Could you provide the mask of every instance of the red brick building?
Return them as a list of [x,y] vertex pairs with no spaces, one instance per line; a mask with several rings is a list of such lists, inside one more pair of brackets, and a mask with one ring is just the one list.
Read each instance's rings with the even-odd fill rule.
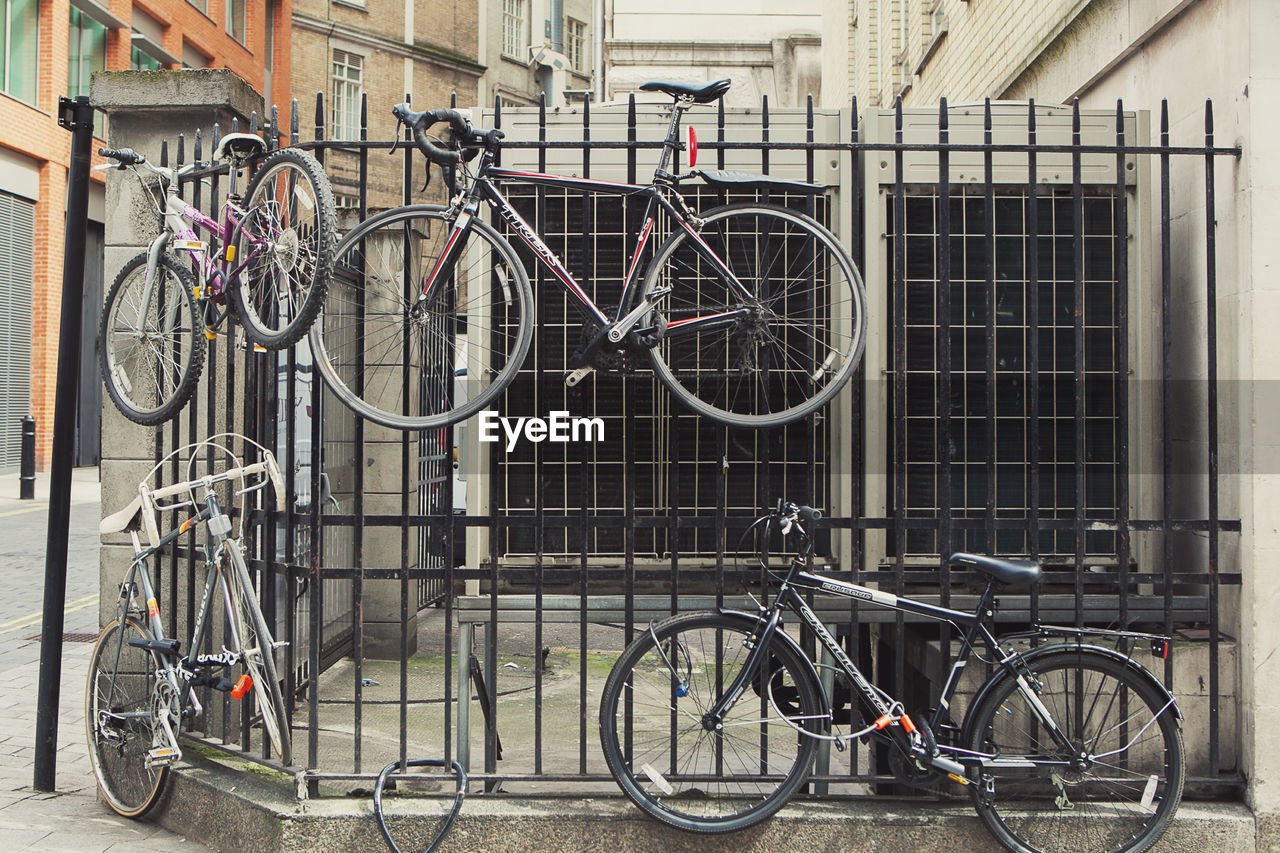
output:
[[[0,254],[0,471],[15,470],[19,462],[21,419],[30,412],[37,420],[37,467],[49,466],[57,364],[68,165],[70,161],[70,134],[57,125],[58,97],[88,93],[90,74],[98,70],[216,67],[229,68],[273,101],[289,103],[292,0],[0,0],[5,27],[0,32],[0,232],[5,238]],[[97,460],[100,383],[93,356],[104,281],[108,286],[116,271],[102,269],[103,186],[101,173],[94,173],[86,261],[85,321],[78,464],[94,464]]]

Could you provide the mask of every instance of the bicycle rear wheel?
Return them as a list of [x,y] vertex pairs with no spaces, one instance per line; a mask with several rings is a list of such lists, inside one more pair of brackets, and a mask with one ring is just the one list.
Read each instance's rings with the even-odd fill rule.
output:
[[108,805],[123,817],[139,818],[156,804],[167,778],[168,767],[147,768],[147,754],[155,743],[156,723],[152,710],[157,664],[151,651],[128,644],[130,639],[150,641],[150,633],[133,620],[110,622],[101,633],[91,655],[86,694],[86,721],[89,755],[99,789]]
[[125,418],[147,427],[168,421],[178,413],[194,393],[203,365],[207,346],[193,293],[196,284],[190,272],[170,256],[161,255],[149,293],[146,288],[148,254],[142,253],[131,258],[119,272],[106,297],[99,332],[101,370],[108,395]]
[[[751,617],[714,613],[694,613],[673,617],[645,630],[623,653],[611,671],[602,696],[600,715],[601,743],[609,768],[625,794],[650,816],[681,829],[706,833],[728,832],[751,826],[773,815],[808,777],[817,741],[795,729],[818,731],[821,705],[810,667],[788,643],[775,642],[761,674],[734,705],[719,731],[707,731],[701,718],[724,693],[742,667],[749,652],[744,643],[757,623]],[[775,697],[788,696],[784,719]]]
[[258,602],[247,567],[240,552],[232,541],[223,546],[226,558],[222,569],[231,571],[232,577],[223,576],[230,595],[234,625],[234,641],[245,672],[253,680],[252,692],[266,738],[270,742],[273,754],[286,766],[292,763],[289,717],[282,693],[276,665],[274,641]]
[[342,240],[322,315],[313,327],[310,338],[318,370],[336,396],[359,415],[382,425],[405,430],[439,428],[462,420],[491,405],[514,378],[529,349],[534,325],[532,296],[526,272],[508,242],[485,223],[472,219],[465,244],[457,249],[454,263],[431,288],[430,299],[419,299],[452,230],[447,208],[424,205],[394,209],[364,222]]
[[[741,204],[714,209],[703,216],[704,224],[697,238],[681,228],[661,247],[647,271],[643,291],[658,307],[652,318],[658,343],[649,351],[655,374],[683,404],[697,413],[732,426],[760,428],[780,425],[804,417],[828,404],[848,380],[862,358],[866,335],[866,297],[858,270],[834,236],[814,220],[788,208],[762,204]],[[728,267],[747,293],[733,289],[707,254],[708,249]],[[652,295],[669,288],[666,296]]]
[[312,155],[299,149],[285,148],[263,159],[246,191],[245,217],[236,242],[235,262],[248,264],[228,285],[229,298],[250,340],[273,351],[289,346],[304,337],[320,309],[330,276],[337,239],[336,211],[332,191],[323,169]]
[[969,750],[998,755],[998,762],[988,762],[983,771],[991,780],[992,792],[986,797],[975,784],[975,805],[982,820],[1003,845],[1021,853],[1076,853],[1082,851],[1139,853],[1150,848],[1165,831],[1181,799],[1184,779],[1184,748],[1175,708],[1153,682],[1125,662],[1095,651],[1066,649],[1029,660],[1025,678],[1070,742],[1070,749],[1060,746],[1041,723],[1016,680],[1006,675],[968,715],[964,740]]

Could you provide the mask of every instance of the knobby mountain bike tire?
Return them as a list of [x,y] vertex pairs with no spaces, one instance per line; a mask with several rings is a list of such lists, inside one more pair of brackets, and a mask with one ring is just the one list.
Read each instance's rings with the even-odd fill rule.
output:
[[145,290],[148,256],[145,252],[131,258],[120,271],[107,294],[99,330],[100,349],[99,362],[107,394],[126,419],[148,427],[170,420],[185,406],[195,390],[204,362],[207,347],[194,296],[195,283],[190,271],[169,255],[161,255],[149,294]]
[[227,284],[229,299],[250,340],[274,351],[292,345],[305,336],[321,308],[330,276],[337,239],[336,210],[332,190],[322,167],[311,154],[297,148],[286,148],[269,155],[259,164],[245,192],[245,217],[237,237],[232,268],[247,261],[247,266]]
[[492,405],[515,376],[531,345],[533,326],[533,298],[525,270],[508,242],[489,225],[472,218],[465,244],[456,248],[456,261],[439,275],[422,299],[423,289],[448,241],[452,223],[444,207],[423,205],[394,209],[367,220],[345,237],[338,248],[334,272],[319,320],[312,327],[310,339],[317,368],[335,395],[352,410],[375,423],[404,430],[438,428],[459,422]]
[[102,630],[91,656],[86,693],[86,724],[90,760],[99,789],[108,805],[122,816],[134,818],[144,815],[159,799],[167,778],[168,767],[146,768],[147,755],[153,744],[156,726],[152,705],[158,665],[151,651],[128,644],[130,639],[150,642],[152,634],[132,619],[111,622]]
[[[752,634],[758,621],[748,616],[705,612],[675,616],[644,630],[617,660],[605,684],[600,707],[600,740],[610,771],[626,795],[648,815],[680,829],[705,833],[729,832],[756,824],[774,814],[807,778],[818,742],[793,727],[816,732],[821,722],[821,695],[811,667],[789,643],[775,639],[761,671],[731,709],[720,731],[707,731],[701,717],[725,693],[749,654],[743,640]],[[775,695],[788,695],[785,720],[779,707],[768,700],[767,684]]]
[[[857,268],[836,238],[816,221],[794,210],[767,204],[735,204],[700,214],[704,222],[696,237],[680,228],[661,246],[646,273],[642,292],[655,303],[651,333],[660,338],[649,352],[654,372],[671,393],[692,411],[731,426],[761,428],[780,425],[806,416],[829,404],[851,376],[862,358],[866,337],[867,313],[864,287]],[[707,247],[719,257],[750,295],[735,291],[705,254]]]
[[233,541],[224,545],[225,562],[222,568],[232,576],[223,576],[228,585],[235,622],[235,629],[242,666],[253,682],[252,693],[271,752],[285,765],[292,764],[290,725],[276,665],[273,637],[262,612],[243,556]]
[[992,777],[993,791],[985,798],[979,785],[973,786],[977,813],[1000,842],[1018,853],[1141,853],[1157,842],[1168,826],[1182,797],[1185,769],[1184,747],[1176,711],[1151,677],[1132,664],[1102,653],[1068,648],[1043,654],[1028,662],[1024,677],[1071,742],[1072,749],[1061,748],[1037,720],[1016,679],[1005,673],[966,718],[964,740],[966,748],[983,753],[997,753],[1001,763],[988,763],[983,772]]

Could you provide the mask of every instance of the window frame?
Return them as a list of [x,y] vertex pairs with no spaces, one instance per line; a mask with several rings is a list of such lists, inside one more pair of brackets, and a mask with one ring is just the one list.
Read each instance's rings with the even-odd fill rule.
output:
[[526,30],[527,6],[525,0],[502,0],[501,54],[522,62],[527,59],[528,45]]
[[[248,0],[225,0],[224,13],[224,27],[226,32],[235,41],[243,46],[247,46]],[[236,34],[235,26],[237,22],[235,12],[238,4],[239,10],[239,35]]]
[[[27,0],[35,9],[34,26],[13,27],[14,3],[23,0],[3,0],[0,9],[3,19],[0,25],[4,29],[0,39],[0,61],[4,62],[0,70],[0,92],[35,107],[39,97],[39,76],[41,68],[40,55],[40,42],[41,30],[39,21],[41,0]],[[14,89],[12,82],[14,33],[16,29],[23,38],[30,39],[36,48],[32,52],[33,64],[30,70],[30,91],[19,92]]]
[[[569,59],[572,70],[580,74],[590,74],[590,69],[588,61],[589,27],[587,23],[566,15],[565,24],[565,42],[566,54]],[[575,33],[575,25],[579,31]]]
[[[359,138],[360,105],[363,88],[363,74],[368,57],[354,51],[339,47],[333,47],[330,56],[330,73],[332,100],[330,119],[329,139],[354,140]],[[357,77],[339,75],[339,64],[344,68],[356,71]],[[350,63],[351,58],[358,61],[354,64]]]

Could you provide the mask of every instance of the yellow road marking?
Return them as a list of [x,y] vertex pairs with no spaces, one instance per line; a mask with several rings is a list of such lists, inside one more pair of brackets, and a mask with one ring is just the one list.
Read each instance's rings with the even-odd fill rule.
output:
[[[39,611],[5,623],[0,623],[0,635],[32,627],[40,623],[43,618],[43,611]],[[99,599],[96,593],[68,603],[63,613],[70,613],[90,607]]]
[[[24,508],[0,513],[0,518],[9,517],[39,511],[43,511],[47,510],[49,505],[46,501]],[[74,501],[69,505],[76,506],[94,503],[99,503],[99,501]]]

